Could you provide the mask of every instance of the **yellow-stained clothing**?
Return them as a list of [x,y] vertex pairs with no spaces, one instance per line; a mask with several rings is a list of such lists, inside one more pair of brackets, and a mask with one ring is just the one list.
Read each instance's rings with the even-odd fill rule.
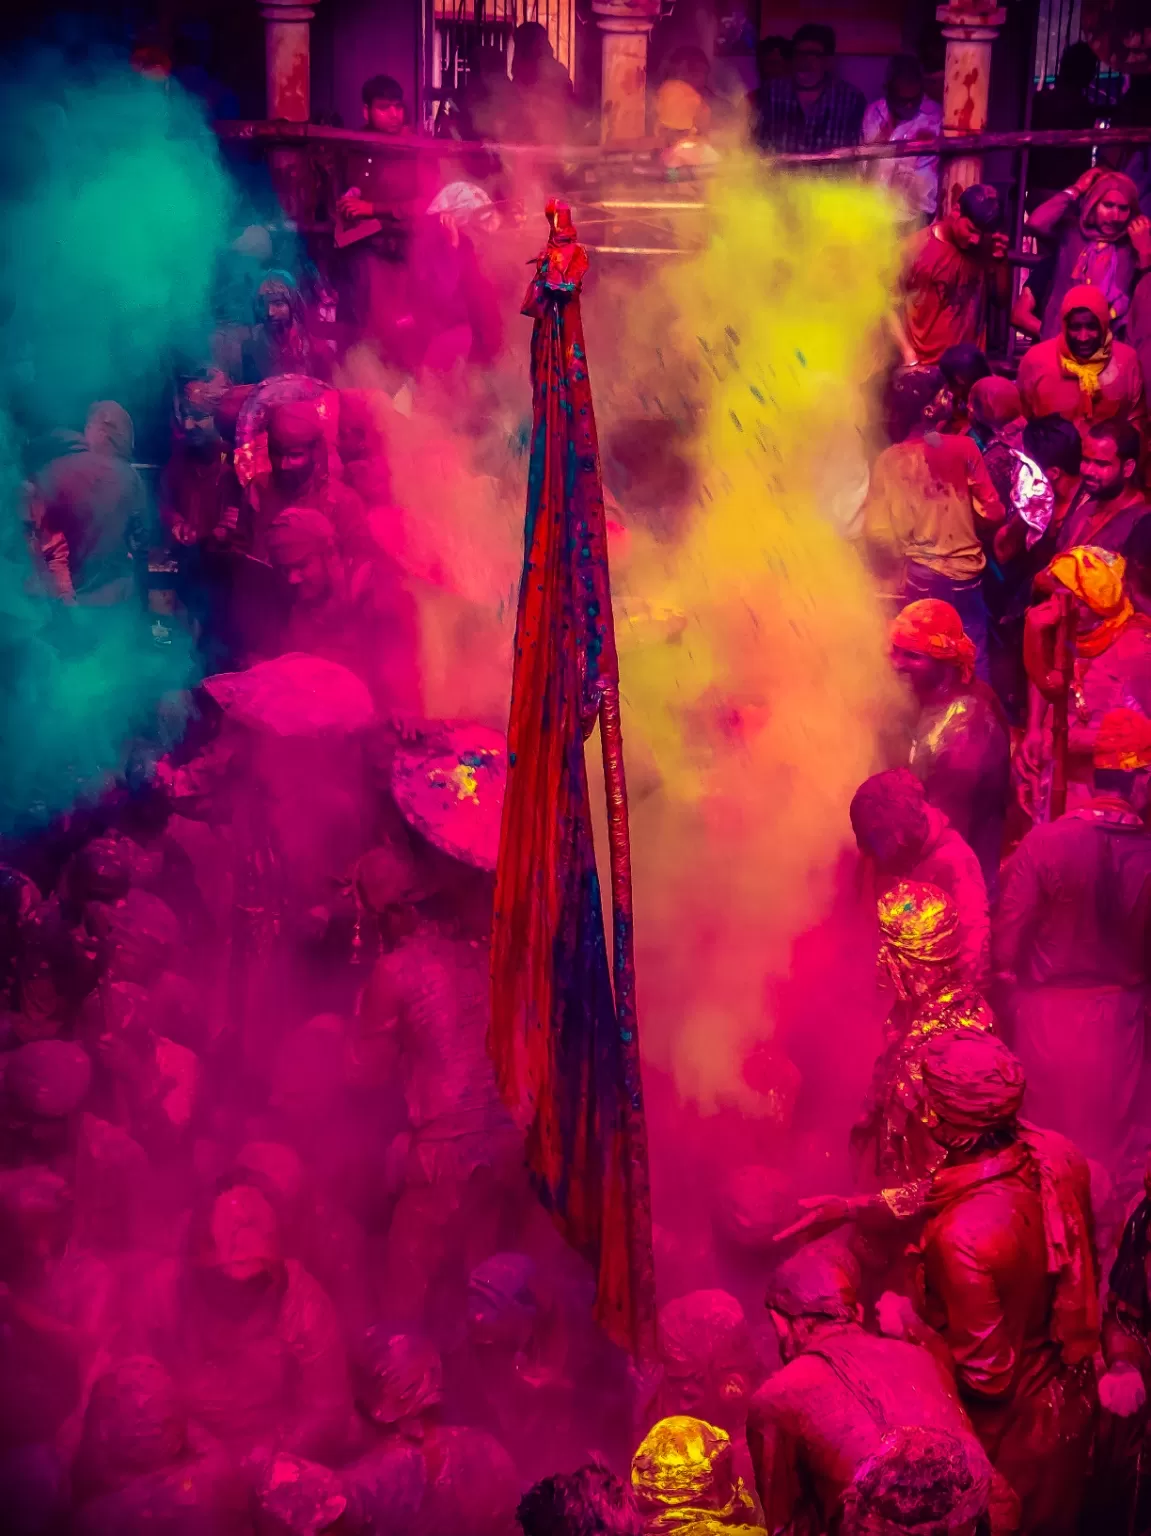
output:
[[1006,514],[975,442],[966,436],[931,433],[889,446],[876,460],[862,514],[864,539],[874,563],[882,571],[900,576],[902,566],[909,560],[956,582],[977,579],[987,564],[976,530],[976,516],[989,524],[999,524]]

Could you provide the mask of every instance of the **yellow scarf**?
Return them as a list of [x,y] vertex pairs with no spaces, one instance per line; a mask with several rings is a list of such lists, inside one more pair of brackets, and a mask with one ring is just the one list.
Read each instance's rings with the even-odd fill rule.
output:
[[1064,375],[1075,378],[1078,382],[1081,392],[1090,400],[1100,392],[1100,376],[1111,359],[1111,337],[1109,331],[1102,344],[1090,358],[1081,362],[1061,349],[1059,355],[1060,366]]

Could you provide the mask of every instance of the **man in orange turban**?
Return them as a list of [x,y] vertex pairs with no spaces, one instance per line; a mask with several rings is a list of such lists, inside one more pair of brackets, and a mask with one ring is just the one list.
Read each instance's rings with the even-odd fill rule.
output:
[[974,680],[975,648],[956,610],[949,604],[929,597],[906,605],[892,623],[891,636],[893,664],[910,687],[920,711],[913,729],[908,765],[924,785],[927,800],[944,814],[977,855],[989,892],[995,890],[1009,785],[1010,746],[1006,721],[991,691]]
[[1092,733],[1094,771],[1090,797],[1058,820],[1033,827],[1006,865],[999,918],[992,936],[994,968],[1008,984],[1015,1045],[1029,1075],[1028,1117],[1069,1136],[1091,1156],[1117,1172],[1125,1159],[1143,1061],[1146,1001],[1151,980],[1151,919],[1145,893],[1151,886],[1151,837],[1144,825],[1151,765],[1151,718],[1122,707],[1104,713]]

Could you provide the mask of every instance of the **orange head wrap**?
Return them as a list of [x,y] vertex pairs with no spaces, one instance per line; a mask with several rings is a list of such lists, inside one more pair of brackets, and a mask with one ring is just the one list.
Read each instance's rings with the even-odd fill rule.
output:
[[1136,710],[1119,707],[1105,714],[1100,724],[1094,748],[1094,766],[1098,769],[1132,772],[1151,767],[1151,719]]
[[950,604],[938,599],[921,599],[905,606],[892,623],[890,635],[892,647],[956,664],[961,670],[963,681],[969,682],[974,674],[975,646],[965,632],[959,614]]
[[1075,309],[1086,309],[1099,321],[1105,333],[1110,330],[1111,320],[1110,310],[1106,296],[1100,288],[1089,284],[1077,284],[1067,289],[1060,306],[1060,319],[1064,322]]

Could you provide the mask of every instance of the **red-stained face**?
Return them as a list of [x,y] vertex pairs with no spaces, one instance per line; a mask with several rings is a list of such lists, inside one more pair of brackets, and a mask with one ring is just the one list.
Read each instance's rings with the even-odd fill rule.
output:
[[1104,329],[1097,316],[1085,308],[1076,308],[1069,313],[1064,322],[1064,332],[1069,352],[1078,361],[1087,361],[1098,350],[1103,340]]
[[1134,461],[1126,461],[1121,458],[1116,444],[1108,438],[1101,437],[1097,438],[1089,435],[1083,442],[1081,474],[1084,486],[1090,495],[1098,499],[1107,500],[1117,496],[1132,477],[1136,467]]
[[365,110],[365,122],[370,131],[383,134],[394,135],[401,133],[404,127],[404,106],[402,101],[375,99]]
[[910,686],[918,699],[922,700],[932,697],[949,681],[954,669],[949,663],[893,646],[891,657],[894,668]]
[[322,554],[311,554],[297,561],[279,566],[295,598],[302,603],[311,604],[322,601],[328,594],[331,586],[327,562]]
[[286,488],[297,487],[307,482],[312,475],[315,465],[315,450],[313,444],[300,448],[274,448],[269,445],[269,459],[274,476],[277,482]]
[[1113,239],[1121,235],[1131,221],[1133,210],[1129,199],[1117,189],[1108,192],[1101,198],[1092,213],[1091,222],[1107,238]]
[[277,298],[266,302],[266,313],[268,322],[274,329],[286,329],[291,323],[292,316],[290,304],[287,300]]

